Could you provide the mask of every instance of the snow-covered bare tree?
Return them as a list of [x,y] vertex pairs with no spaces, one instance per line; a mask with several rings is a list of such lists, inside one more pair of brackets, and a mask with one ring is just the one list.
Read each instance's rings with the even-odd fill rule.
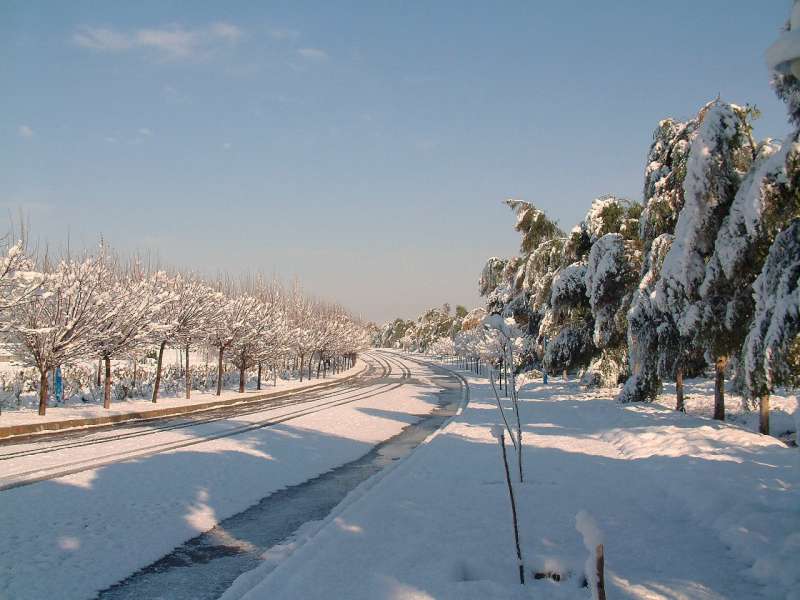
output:
[[48,394],[48,371],[68,362],[84,359],[95,350],[99,332],[98,324],[104,319],[110,296],[108,283],[112,277],[104,256],[100,254],[77,260],[64,260],[52,269],[45,265],[41,293],[11,307],[7,312],[8,326],[5,340],[15,357],[24,364],[36,367],[40,374],[39,391],[39,415],[46,414]]
[[112,398],[111,363],[112,358],[123,356],[134,349],[148,345],[156,332],[165,325],[159,322],[157,316],[165,304],[172,302],[174,297],[171,291],[163,285],[164,274],[160,272],[147,273],[137,259],[133,260],[129,266],[123,269],[104,251],[99,256],[109,264],[108,270],[111,274],[107,284],[106,293],[102,295],[103,307],[100,319],[96,323],[97,335],[94,341],[94,355],[100,358],[104,365],[104,408],[110,408]]
[[230,282],[218,282],[216,290],[223,295],[218,299],[219,305],[215,308],[216,318],[211,321],[206,332],[206,343],[217,351],[218,355],[217,372],[216,395],[221,395],[224,369],[224,354],[235,344],[244,345],[246,340],[253,336],[253,324],[260,308],[258,299],[248,294],[242,293]]
[[33,262],[25,253],[25,241],[22,239],[13,244],[7,243],[11,237],[7,236],[0,241],[0,314],[5,311],[29,300],[39,293],[43,280],[43,275],[37,271]]
[[160,385],[164,348],[168,345],[183,349],[185,362],[185,396],[188,400],[191,395],[191,386],[190,351],[192,345],[202,340],[211,323],[217,318],[220,307],[220,293],[213,290],[207,285],[197,278],[180,274],[169,277],[165,275],[157,275],[154,283],[163,288],[163,292],[169,295],[169,300],[165,301],[154,318],[153,337],[151,341],[158,346],[155,380],[153,387],[152,401],[157,402]]

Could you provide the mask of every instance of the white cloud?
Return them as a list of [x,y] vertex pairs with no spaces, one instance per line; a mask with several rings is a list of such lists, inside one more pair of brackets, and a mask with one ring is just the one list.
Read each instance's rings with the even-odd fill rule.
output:
[[224,142],[222,146],[225,151],[226,149],[226,151],[231,149],[232,145],[230,142]]
[[152,136],[153,134],[152,130],[148,128],[140,128],[138,131],[139,134],[143,136]]
[[222,39],[225,39],[231,42],[236,42],[242,37],[243,33],[239,27],[225,22],[218,22],[211,25],[210,30],[213,35]]
[[142,47],[147,47],[155,49],[163,53],[172,58],[184,58],[190,56],[198,46],[199,40],[197,32],[189,31],[179,28],[171,29],[146,29],[138,30],[134,35],[135,44]]
[[18,133],[21,137],[25,138],[29,138],[34,137],[35,133],[31,127],[27,125],[23,124],[18,127]]
[[97,28],[83,27],[72,36],[72,41],[76,44],[83,47],[99,50],[116,51],[128,49],[132,47],[133,43],[132,39],[128,35],[111,30],[107,28]]
[[243,31],[231,23],[217,22],[203,28],[187,29],[180,26],[173,26],[161,28],[147,28],[128,31],[123,31],[106,28],[83,27],[73,34],[72,41],[79,46],[99,51],[116,52],[137,49],[149,49],[155,51],[165,58],[176,59],[185,59],[196,55],[201,52],[211,50],[221,43],[235,44],[243,37]]
[[105,141],[109,143],[116,143],[117,141],[118,140],[114,137],[112,136],[108,136],[104,138]]
[[274,39],[279,41],[294,40],[299,37],[299,33],[297,30],[289,29],[271,29],[268,34]]
[[308,48],[301,48],[297,50],[297,53],[304,58],[308,60],[319,61],[323,61],[329,58],[328,54],[323,50],[316,48],[306,47]]

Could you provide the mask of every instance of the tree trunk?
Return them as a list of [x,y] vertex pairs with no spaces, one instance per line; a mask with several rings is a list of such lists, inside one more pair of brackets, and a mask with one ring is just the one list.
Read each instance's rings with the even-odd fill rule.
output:
[[38,414],[44,416],[46,413],[47,402],[48,396],[48,385],[47,370],[43,368],[40,372],[40,379],[39,402]]
[[303,380],[304,372],[304,355],[300,354],[300,367],[299,371],[300,375],[300,382],[304,381]]
[[241,357],[240,367],[239,372],[239,393],[244,393],[245,389],[245,376],[246,368],[245,357],[244,352]]
[[137,374],[138,362],[136,358],[134,356],[133,363],[133,370],[132,393],[132,398],[135,394],[137,379]]
[[156,404],[159,391],[161,378],[161,373],[164,349],[165,349],[166,342],[165,340],[160,343],[157,361],[156,375],[155,380],[152,397],[152,402]]
[[313,367],[311,359],[311,357],[308,362],[308,372],[307,379],[310,381],[312,377],[312,371]]
[[714,414],[713,418],[717,420],[725,420],[725,408],[724,397],[725,389],[724,372],[727,362],[727,356],[719,356],[715,362],[715,391]]
[[219,396],[221,395],[222,385],[222,378],[223,358],[224,348],[220,345],[218,356],[218,371],[217,384],[216,395]]
[[110,356],[104,357],[105,367],[104,395],[104,408],[109,410],[111,402],[111,373]]
[[257,385],[257,390],[261,390],[262,374],[262,364],[260,361],[258,364]]
[[568,372],[566,368],[563,371],[563,380],[566,382],[568,379]]
[[186,363],[185,375],[186,379],[185,384],[185,395],[186,399],[190,399],[191,391],[191,387],[192,381],[190,369],[190,362],[189,351],[190,347],[187,343],[185,349],[187,354],[185,355]]
[[685,413],[684,392],[684,374],[683,365],[678,365],[676,373],[676,410]]
[[770,431],[769,418],[769,413],[770,397],[769,393],[764,393],[759,399],[759,410],[760,414],[759,423],[759,433],[766,435],[769,435]]
[[99,360],[98,365],[96,383],[96,387],[99,388],[101,384],[101,377],[103,361],[101,356]]

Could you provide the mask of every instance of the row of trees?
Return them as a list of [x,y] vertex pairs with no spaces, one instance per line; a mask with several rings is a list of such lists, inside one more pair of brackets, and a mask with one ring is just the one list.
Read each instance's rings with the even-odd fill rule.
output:
[[[584,219],[567,233],[530,202],[507,200],[517,219],[515,227],[522,237],[519,255],[507,259],[489,258],[481,274],[478,289],[486,301],[485,313],[512,319],[521,338],[518,369],[540,369],[546,372],[580,370],[586,385],[623,386],[618,397],[622,402],[651,401],[657,396],[665,379],[676,381],[676,408],[683,411],[683,380],[713,367],[715,379],[715,418],[723,419],[726,373],[751,407],[760,406],[762,432],[769,433],[769,395],[777,386],[797,386],[800,381],[800,105],[800,82],[790,65],[800,62],[800,51],[793,62],[774,60],[773,86],[787,104],[793,128],[783,142],[754,139],[752,124],[757,109],[714,100],[703,107],[689,120],[664,119],[657,125],[646,161],[643,203],[609,195],[595,199]],[[491,357],[493,344],[484,327],[456,327],[440,340],[422,340],[416,332],[419,324],[398,322],[414,342],[400,344],[415,349]],[[474,314],[473,322],[486,321]]]
[[[584,220],[566,235],[530,202],[507,201],[518,217],[516,227],[523,237],[520,255],[507,260],[489,259],[479,282],[490,312],[513,316],[530,338],[527,362],[549,370],[584,368],[586,383],[624,386],[619,397],[622,402],[653,400],[659,392],[663,378],[676,381],[676,409],[683,410],[683,379],[713,365],[715,376],[715,418],[724,419],[725,373],[731,374],[737,390],[761,409],[761,432],[768,432],[769,393],[778,385],[796,386],[800,380],[800,261],[799,112],[795,106],[790,116],[796,127],[782,144],[770,139],[755,142],[751,129],[756,110],[716,100],[706,105],[689,121],[667,119],[659,123],[647,158],[643,205],[608,195],[594,201]],[[792,74],[775,76],[781,94],[800,92],[800,83]]]
[[467,315],[467,309],[459,304],[454,312],[449,304],[445,304],[441,307],[429,309],[415,320],[396,319],[387,323],[383,327],[376,331],[373,340],[373,345],[380,347],[399,348],[409,351],[427,352],[436,341],[442,338],[452,338],[460,331],[464,319]]
[[277,282],[255,277],[235,281],[225,276],[209,282],[196,276],[153,269],[136,258],[124,264],[103,244],[97,252],[53,261],[46,256],[37,259],[25,254],[23,242],[6,247],[0,266],[0,323],[3,344],[22,365],[35,367],[39,375],[39,414],[45,415],[48,396],[48,374],[57,367],[94,359],[104,368],[104,407],[111,407],[111,360],[140,356],[157,348],[157,359],[152,401],[158,398],[165,347],[180,348],[185,359],[186,398],[192,393],[190,351],[197,348],[213,349],[217,357],[216,394],[221,394],[225,366],[228,361],[239,370],[239,392],[244,392],[247,371],[257,368],[260,389],[262,366],[274,371],[291,359],[297,366],[302,380],[305,371],[310,379],[315,360],[318,374],[351,363],[356,352],[370,342],[366,327],[339,305],[318,301],[305,295],[298,287],[286,289]]

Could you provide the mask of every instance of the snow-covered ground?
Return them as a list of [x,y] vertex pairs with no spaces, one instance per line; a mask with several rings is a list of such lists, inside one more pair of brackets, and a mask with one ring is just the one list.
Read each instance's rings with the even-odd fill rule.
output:
[[[770,435],[786,440],[791,439],[798,430],[798,420],[800,420],[800,408],[796,397],[783,390],[770,396]],[[686,379],[684,387],[684,400],[687,414],[712,418],[714,409],[714,380],[709,378],[698,378],[696,379]],[[741,396],[726,390],[725,399],[726,421],[737,424],[757,433],[759,417],[757,410],[747,410],[744,401]],[[675,408],[675,383],[665,381],[663,392],[656,402],[670,409]]]
[[[240,577],[223,598],[227,600],[293,598],[403,599],[590,598],[589,591],[580,586],[587,554],[575,518],[584,509],[597,522],[605,544],[607,594],[609,598],[684,599],[800,599],[800,452],[772,437],[755,434],[742,427],[675,412],[657,404],[623,406],[613,401],[613,390],[588,391],[573,383],[532,384],[523,394],[525,484],[515,484],[528,586],[518,585],[509,501],[498,446],[490,430],[500,419],[486,380],[470,376],[471,402],[463,413],[390,471],[356,489],[324,522],[306,525],[294,538],[266,553],[264,565]],[[567,577],[561,582],[532,578],[535,572],[557,572]]]
[[[68,475],[0,492],[0,598],[18,600],[52,598],[63,600],[87,598],[170,552],[173,548],[277,490],[300,483],[361,456],[378,443],[394,435],[436,407],[438,389],[424,368],[411,365],[412,378],[403,378],[396,364],[391,376],[377,379],[337,399],[359,398],[346,404],[333,406],[266,428],[252,429],[236,436],[200,441],[233,428],[279,418],[298,408],[286,407],[184,429],[166,431],[142,438],[126,439],[34,457],[17,458],[3,463],[3,475],[38,468],[63,468],[74,460],[103,461],[112,454],[115,462]],[[137,454],[146,445],[200,442],[152,455]],[[301,406],[309,408],[323,405],[325,397]],[[36,445],[2,447],[3,452]]]
[[99,403],[85,403],[76,402],[62,406],[49,406],[45,415],[39,415],[37,406],[32,402],[17,410],[4,410],[0,416],[0,428],[22,425],[53,422],[137,413],[145,413],[174,407],[193,406],[199,409],[204,404],[230,400],[246,400],[258,395],[305,388],[351,376],[360,372],[365,368],[363,362],[357,362],[354,367],[323,379],[305,380],[301,382],[297,379],[286,380],[282,379],[272,380],[262,382],[262,390],[258,391],[254,386],[248,387],[245,392],[240,394],[237,389],[224,389],[219,397],[212,391],[207,392],[193,391],[190,399],[180,396],[160,396],[156,404],[149,399],[139,398],[129,398],[112,402],[111,407],[107,410]]

